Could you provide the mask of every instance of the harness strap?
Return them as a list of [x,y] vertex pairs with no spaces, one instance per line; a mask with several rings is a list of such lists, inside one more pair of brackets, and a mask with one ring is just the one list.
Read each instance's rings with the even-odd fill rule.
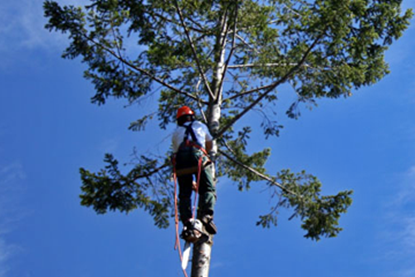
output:
[[[197,139],[193,129],[192,126],[193,122],[192,122],[187,126],[182,126],[186,128],[186,130],[183,141],[179,147],[179,151],[184,149],[187,148],[194,148],[201,151],[206,158],[202,162],[201,168],[203,168],[210,164],[212,162],[210,159],[209,155],[204,147],[201,146]],[[192,166],[185,168],[178,169],[176,172],[177,176],[179,176],[197,173],[200,166],[200,165],[196,166]],[[189,140],[189,134],[192,138],[192,140]]]
[[198,142],[197,138],[192,127],[193,121],[188,125],[183,125],[186,129],[184,140],[184,143],[188,138],[189,134],[191,135],[192,139],[194,142]]
[[[184,137],[183,142],[186,146],[194,147],[200,150],[207,156],[208,156],[208,154],[207,152],[197,139],[197,138],[194,131],[192,127],[193,121],[188,125],[183,125],[186,129]],[[190,142],[188,138],[190,134],[192,140]]]

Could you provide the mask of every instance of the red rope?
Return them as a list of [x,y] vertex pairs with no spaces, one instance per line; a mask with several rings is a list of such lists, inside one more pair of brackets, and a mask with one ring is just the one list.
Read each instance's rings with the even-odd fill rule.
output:
[[[180,261],[182,262],[183,259],[182,254],[180,243],[179,232],[179,221],[177,199],[178,199],[177,194],[177,179],[175,167],[175,157],[173,157],[173,168],[174,188],[174,195],[175,215],[175,225],[176,239],[174,248],[175,250],[178,249]],[[188,277],[187,272],[183,269],[182,268],[185,277]]]

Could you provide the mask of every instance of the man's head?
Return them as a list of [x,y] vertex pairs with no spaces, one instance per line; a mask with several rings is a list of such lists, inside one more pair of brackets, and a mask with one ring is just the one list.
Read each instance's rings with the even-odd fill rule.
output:
[[182,106],[182,107],[178,109],[176,117],[178,125],[181,126],[186,122],[195,120],[194,119],[194,112],[187,106]]

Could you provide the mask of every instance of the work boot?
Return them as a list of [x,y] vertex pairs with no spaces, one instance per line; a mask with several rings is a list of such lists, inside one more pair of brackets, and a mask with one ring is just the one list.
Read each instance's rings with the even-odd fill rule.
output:
[[202,220],[201,220],[205,228],[208,233],[213,235],[217,234],[217,228],[214,222],[213,221],[213,216],[209,215],[204,215],[206,216],[203,216]]

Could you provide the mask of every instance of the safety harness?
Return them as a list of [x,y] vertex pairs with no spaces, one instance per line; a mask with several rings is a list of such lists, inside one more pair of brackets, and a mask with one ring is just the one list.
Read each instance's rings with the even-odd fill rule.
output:
[[[177,176],[187,175],[197,173],[197,180],[195,189],[195,195],[193,204],[192,220],[194,220],[196,216],[197,196],[198,194],[201,170],[211,162],[208,153],[199,143],[192,127],[193,121],[188,126],[184,125],[186,129],[183,142],[180,144],[178,152],[183,151],[188,151],[192,148],[195,148],[199,150],[204,154],[199,159],[197,165],[186,168],[176,169],[176,154],[173,155],[172,163],[173,163],[174,194],[175,216],[175,220],[176,240],[174,250],[178,249],[179,255],[181,262],[183,261],[182,251],[180,246],[179,227],[178,203],[177,184]],[[188,276],[184,268],[183,270],[184,276],[189,277]],[[207,157],[203,163],[203,156]],[[189,140],[189,135],[190,135],[192,140]]]
[[[192,127],[193,122],[192,122],[188,125],[183,125],[186,129],[183,141],[180,145],[179,148],[178,152],[183,151],[188,151],[193,148],[195,148],[201,151],[207,159],[206,158],[204,162],[202,159],[202,168],[206,167],[207,165],[211,163],[209,156],[207,152],[203,146],[199,143]],[[178,177],[179,176],[193,174],[197,173],[199,170],[199,164],[195,165],[185,168],[176,169],[176,173]],[[191,139],[190,141],[189,136],[190,134]],[[175,156],[172,158],[175,159]]]

